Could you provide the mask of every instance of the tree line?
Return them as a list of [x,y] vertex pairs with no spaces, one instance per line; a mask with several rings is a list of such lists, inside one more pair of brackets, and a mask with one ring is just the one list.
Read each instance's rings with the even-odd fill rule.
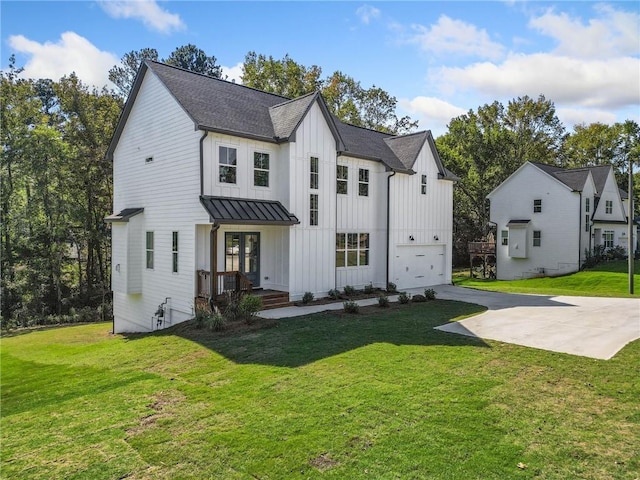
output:
[[[0,260],[2,297],[0,307],[3,327],[48,322],[106,319],[110,316],[110,235],[103,219],[112,212],[112,167],[105,154],[141,62],[160,59],[155,49],[147,48],[127,53],[108,73],[115,89],[97,89],[84,84],[73,72],[56,81],[24,79],[12,56],[7,70],[0,72],[0,139],[2,146],[0,162]],[[499,102],[479,107],[450,121],[447,132],[435,141],[445,165],[461,178],[454,190],[454,264],[466,263],[466,243],[488,233],[487,194],[527,160],[569,167],[608,164],[623,174],[629,159],[640,159],[640,127],[631,121],[609,125],[598,123],[577,126],[568,134],[556,114],[554,104],[543,96],[533,99],[525,96],[510,101],[506,107]],[[248,51],[243,64],[242,84],[291,98],[320,90],[331,112],[344,122],[397,135],[414,131],[419,123],[408,116],[397,117],[397,99],[376,85],[368,88],[340,70],[324,77],[320,66],[304,66],[286,55],[282,60]],[[223,73],[215,57],[190,44],[177,48],[162,62],[221,79]]]

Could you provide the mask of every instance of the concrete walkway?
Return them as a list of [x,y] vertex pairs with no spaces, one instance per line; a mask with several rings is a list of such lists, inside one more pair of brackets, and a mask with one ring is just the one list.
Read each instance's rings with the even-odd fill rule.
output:
[[[601,359],[610,359],[628,343],[640,338],[640,299],[530,295],[489,292],[440,284],[434,288],[438,299],[454,300],[483,305],[490,309],[482,314],[457,322],[453,322],[437,327],[441,331],[477,337],[552,351]],[[331,310],[342,310],[343,302],[330,304],[306,306],[293,306],[259,312],[260,317],[274,319],[301,316]],[[377,304],[377,298],[356,301],[361,306]],[[423,289],[407,290],[410,294],[423,293]],[[397,294],[389,297],[389,301],[397,301]]]

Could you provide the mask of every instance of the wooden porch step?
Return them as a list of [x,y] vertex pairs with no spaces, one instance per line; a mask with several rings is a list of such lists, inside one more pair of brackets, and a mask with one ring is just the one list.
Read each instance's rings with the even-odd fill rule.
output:
[[263,304],[263,309],[271,309],[284,307],[293,305],[289,300],[289,296],[288,292],[277,292],[259,296],[262,300]]

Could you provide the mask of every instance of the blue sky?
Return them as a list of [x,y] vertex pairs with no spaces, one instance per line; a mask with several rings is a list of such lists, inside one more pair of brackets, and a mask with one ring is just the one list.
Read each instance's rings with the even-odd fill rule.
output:
[[300,64],[320,66],[326,76],[338,69],[360,81],[364,87],[379,86],[399,99],[399,112],[419,120],[419,129],[431,129],[436,136],[445,132],[449,119],[496,99],[506,104],[512,97],[544,95],[555,103],[559,117],[569,129],[576,123],[601,121],[607,123],[632,119],[640,122],[640,2],[537,2],[529,1],[479,2],[283,2],[133,1],[15,2],[1,1],[1,67],[6,68],[10,54],[16,54],[17,66],[25,66],[25,77],[57,79],[74,70],[84,82],[99,86],[107,84],[107,71],[128,51],[149,47],[156,48],[162,58],[177,47],[191,42],[216,58],[228,76],[240,80],[240,66],[248,50],[279,58],[287,54]]

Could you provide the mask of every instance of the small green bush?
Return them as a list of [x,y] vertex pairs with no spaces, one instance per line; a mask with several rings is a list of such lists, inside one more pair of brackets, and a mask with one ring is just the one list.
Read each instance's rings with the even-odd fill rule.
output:
[[423,295],[417,294],[412,297],[411,301],[417,303],[422,303],[427,301],[426,297]]
[[399,303],[404,304],[408,304],[412,297],[405,292],[401,292],[398,297],[398,299]]
[[344,294],[347,296],[352,296],[356,291],[354,287],[350,285],[346,285],[344,288]]
[[241,319],[251,324],[255,319],[258,311],[262,310],[262,299],[254,295],[248,294],[244,295],[240,301],[239,308]]
[[424,294],[426,300],[435,300],[436,298],[436,294],[435,290],[431,289],[425,289]]
[[200,303],[196,303],[194,310],[194,326],[198,329],[204,328],[210,314],[209,307]]
[[357,314],[359,311],[359,304],[353,301],[347,301],[343,303],[344,311],[347,313]]
[[226,324],[226,320],[218,308],[214,307],[212,312],[207,315],[205,322],[206,327],[210,330],[214,331],[218,331],[223,330]]
[[332,289],[328,292],[328,296],[332,299],[339,299],[340,297],[340,292],[336,289]]
[[397,291],[397,286],[395,283],[391,282],[390,281],[387,285],[387,292],[392,293],[398,292]]
[[365,285],[364,289],[364,293],[366,294],[370,294],[374,292],[374,288],[372,284],[371,283],[366,285]]
[[306,291],[308,292],[305,292],[302,298],[302,302],[303,304],[307,304],[313,301],[314,299],[314,295],[312,292]]
[[378,306],[382,308],[385,308],[389,306],[389,297],[383,294],[378,297]]

